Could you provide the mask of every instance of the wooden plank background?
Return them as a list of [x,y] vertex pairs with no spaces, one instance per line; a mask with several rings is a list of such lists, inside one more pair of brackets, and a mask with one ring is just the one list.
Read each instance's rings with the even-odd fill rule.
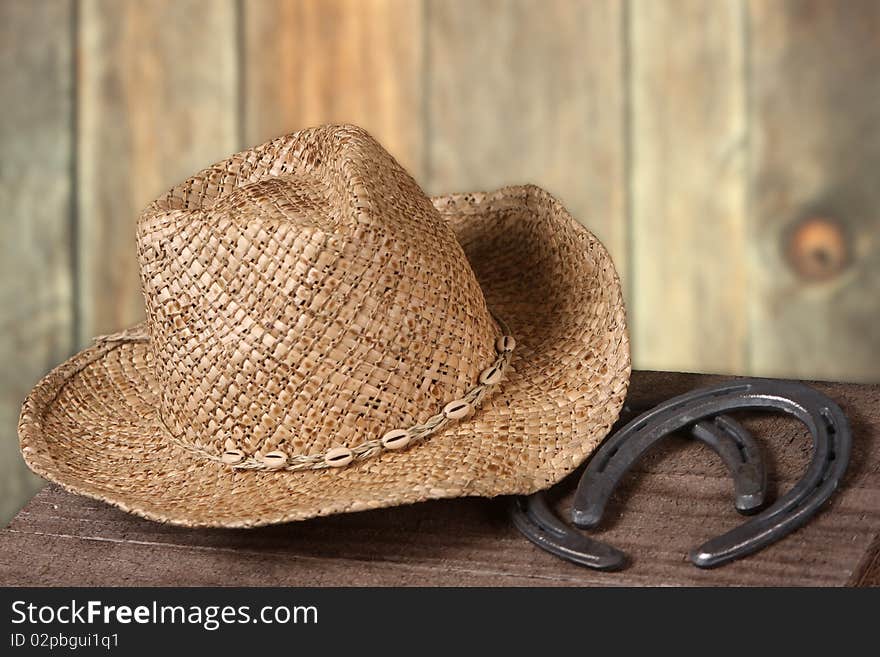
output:
[[116,331],[144,317],[138,270],[133,247],[136,218],[140,210],[174,183],[238,149],[237,76],[235,4],[230,0],[152,0],[147,3],[110,0],[81,1],[77,31],[78,53],[78,182],[78,334],[81,344],[94,335]]
[[880,156],[880,39],[880,4],[869,0],[834,3],[815,0],[325,0],[7,0],[0,4],[0,141],[0,208],[3,214],[3,372],[0,381],[0,519],[9,517],[35,487],[17,455],[16,416],[23,396],[43,373],[94,335],[130,324],[142,315],[134,248],[134,225],[139,209],[165,189],[219,157],[285,132],[327,121],[357,122],[372,131],[432,194],[534,181],[552,191],[609,246],[625,283],[636,367],[866,381],[880,381],[880,189],[875,182]]
[[562,199],[574,215],[590,226],[609,248],[619,270],[625,274],[627,259],[624,108],[623,4],[614,0],[583,2],[579,0],[499,0],[484,2],[435,0],[427,4],[425,135],[427,152],[424,182],[429,193],[494,189],[510,183],[537,182]]
[[741,372],[750,370],[746,352],[748,288],[745,246],[746,156],[745,52],[742,8],[736,0],[709,2],[702,0],[644,0],[634,3],[631,18],[631,122],[632,138],[631,308],[635,362],[653,369]]
[[751,362],[755,373],[876,381],[880,369],[880,187],[877,183],[880,155],[880,3],[869,0],[833,4],[819,0],[751,3],[753,149],[751,169],[753,208],[750,217],[753,284]]
[[16,428],[21,403],[28,388],[74,349],[73,214],[73,116],[72,33],[73,2],[31,2],[27,0],[14,0],[0,3],[0,140],[3,156],[0,160],[0,273],[3,337],[0,348],[3,366],[0,389],[0,519],[7,520],[38,487],[40,481],[26,470],[19,455]]

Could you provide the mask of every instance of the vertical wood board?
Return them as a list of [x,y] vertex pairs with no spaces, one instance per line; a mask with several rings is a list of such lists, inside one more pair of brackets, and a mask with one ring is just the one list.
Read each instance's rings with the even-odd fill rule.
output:
[[510,184],[535,183],[547,189],[563,202],[577,219],[593,231],[609,249],[621,276],[626,274],[624,95],[623,3],[611,1],[550,0],[546,2],[481,0],[477,1],[428,1],[428,49],[427,53],[428,187],[432,193],[486,191]]
[[71,275],[71,228],[72,104],[73,2],[10,0],[0,3],[0,141],[4,150],[0,165],[0,218],[2,325],[0,392],[0,525],[4,523],[38,488],[41,481],[29,474],[19,454],[16,427],[22,401],[33,383],[72,351],[73,285]]
[[243,89],[244,147],[256,145],[276,136],[325,123],[354,123],[370,131],[416,178],[421,179],[423,154],[422,89],[423,75],[422,3],[411,0],[259,0],[244,3]]
[[729,373],[742,372],[746,364],[748,307],[746,242],[747,134],[745,87],[745,34],[741,3],[736,0],[718,2],[647,0],[632,3],[630,27],[631,68],[632,220],[631,252],[633,337],[635,362],[641,368]]
[[79,23],[79,211],[80,341],[85,344],[92,335],[119,330],[141,319],[143,310],[135,248],[136,217],[150,201],[198,170],[235,151],[237,144],[237,51],[235,3],[231,0],[158,0],[146,3],[130,1],[83,0]]
[[751,325],[753,337],[751,369],[758,374],[872,381],[880,380],[880,186],[876,181],[880,155],[880,3],[862,0],[836,4],[819,0],[788,0],[779,2],[756,1],[749,3],[753,129],[751,259],[755,272]]

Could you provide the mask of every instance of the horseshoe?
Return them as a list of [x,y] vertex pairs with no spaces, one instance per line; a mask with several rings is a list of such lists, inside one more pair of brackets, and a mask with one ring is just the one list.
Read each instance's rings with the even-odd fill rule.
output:
[[[851,450],[851,432],[845,416],[837,404],[825,396],[802,384],[758,379],[748,379],[697,390],[674,398],[632,420],[603,444],[587,465],[576,491],[571,518],[577,527],[592,528],[599,524],[610,495],[622,477],[650,446],[669,433],[691,425],[694,435],[710,444],[723,436],[720,454],[732,473],[740,472],[729,444],[736,441],[731,437],[729,419],[716,417],[726,411],[743,409],[778,410],[797,417],[807,426],[813,438],[813,457],[804,475],[792,489],[769,507],[740,526],[703,544],[689,553],[693,564],[702,568],[716,567],[755,552],[779,540],[807,522],[831,496],[838,487],[847,467]],[[564,540],[549,531],[537,536],[547,518],[539,512],[526,513],[533,507],[540,509],[541,501],[519,501],[514,508],[515,522],[531,541],[548,550],[548,542]],[[737,509],[748,511],[754,509],[753,500],[744,494],[759,480],[763,491],[763,469],[759,472],[749,465],[737,490]],[[739,442],[736,448],[742,456],[740,463],[753,463],[757,447]],[[624,560],[619,557],[610,560],[608,546],[603,546],[604,559],[597,562],[606,569],[622,567]],[[595,545],[578,543],[569,537],[567,546],[595,549]],[[577,562],[586,565],[597,560],[584,558]],[[516,518],[517,513],[525,514],[530,523]],[[715,421],[711,427],[704,420],[713,417]],[[564,527],[568,533],[576,533],[572,528]],[[571,559],[558,550],[553,553]]]
[[[530,496],[515,498],[511,509],[511,517],[517,529],[536,545],[559,557],[596,570],[618,570],[626,564],[626,555],[618,549],[588,537],[568,526],[558,518],[549,506],[544,493],[540,492]],[[743,513],[750,512],[762,504],[765,496],[766,474],[759,450],[751,434],[734,420],[725,416],[719,416],[714,422],[704,421],[698,422],[692,429],[693,437],[703,442],[719,454],[727,466],[734,480],[736,495],[736,509]],[[623,411],[633,411],[628,406]]]

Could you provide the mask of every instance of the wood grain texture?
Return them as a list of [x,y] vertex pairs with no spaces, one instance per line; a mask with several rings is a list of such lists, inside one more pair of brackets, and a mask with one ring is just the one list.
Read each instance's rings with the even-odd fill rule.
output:
[[877,535],[873,544],[869,549],[864,558],[861,565],[856,571],[850,581],[853,586],[862,587],[880,587],[880,534]]
[[632,166],[630,183],[632,192],[631,258],[634,361],[638,367],[728,373],[744,372],[747,362],[748,297],[746,248],[747,136],[745,88],[745,34],[741,3],[736,0],[709,2],[701,0],[646,0],[633,2],[630,13]]
[[[605,525],[596,535],[627,551],[634,558],[631,568],[619,573],[598,573],[563,562],[535,548],[515,532],[506,515],[506,500],[459,499],[344,515],[251,530],[204,530],[177,528],[142,520],[99,502],[68,494],[55,486],[46,487],[0,535],[0,585],[530,585],[551,586],[612,585],[847,585],[874,581],[865,573],[880,530],[880,386],[816,385],[839,402],[852,421],[855,445],[844,487],[809,525],[750,558],[708,572],[693,568],[684,556],[689,548],[743,521],[733,510],[731,483],[718,457],[697,442],[670,438],[649,453],[612,499]],[[740,418],[763,446],[775,495],[791,486],[809,462],[811,440],[799,422],[782,416],[757,414]],[[638,405],[720,381],[715,376],[636,372],[629,401]],[[577,478],[570,478],[563,487],[570,491]]]
[[[874,381],[880,377],[880,192],[875,173],[880,167],[880,85],[876,74],[880,67],[880,4],[867,0],[833,4],[819,0],[788,0],[779,2],[759,1],[749,3],[752,47],[753,189],[752,261],[755,265],[754,303],[751,322],[753,371],[767,375],[809,376]],[[791,262],[792,249],[800,253],[797,263],[801,268],[827,270],[827,276],[807,280]],[[819,222],[795,241],[793,227],[812,219],[825,219],[832,228],[823,230]]]
[[325,123],[355,123],[369,130],[416,178],[420,178],[423,158],[422,88],[423,74],[422,3],[412,0],[255,0],[243,4],[244,35],[243,76],[244,146],[256,145],[278,135]]
[[72,2],[43,0],[13,0],[0,3],[0,142],[4,156],[0,160],[0,223],[2,324],[0,398],[0,518],[4,523],[40,485],[39,480],[29,474],[19,455],[16,428],[21,403],[32,384],[72,350],[73,286],[71,276],[71,247],[72,189],[70,176],[73,157],[72,95],[73,89],[73,29]]
[[83,0],[79,20],[79,216],[80,336],[82,344],[95,334],[116,331],[137,321],[144,315],[135,250],[135,227],[137,215],[149,201],[196,171],[233,152],[237,145],[237,80],[235,6],[232,0],[160,0],[146,3],[130,1]]
[[429,0],[427,7],[428,40],[427,140],[427,188],[434,194],[492,189],[508,184],[535,183],[549,190],[608,247],[619,273],[626,274],[626,248],[625,189],[623,4],[614,0],[549,0],[543,3],[526,0]]

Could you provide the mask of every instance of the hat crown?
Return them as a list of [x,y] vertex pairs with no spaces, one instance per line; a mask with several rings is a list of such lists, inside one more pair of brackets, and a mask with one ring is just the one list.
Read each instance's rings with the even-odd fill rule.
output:
[[176,438],[218,457],[230,449],[258,459],[272,452],[312,456],[380,437],[387,431],[421,423],[474,386],[482,370],[494,360],[497,331],[475,276],[455,236],[420,188],[396,161],[364,131],[351,126],[331,126],[294,133],[230,157],[171,190],[143,213],[138,223],[138,252],[163,423]]

